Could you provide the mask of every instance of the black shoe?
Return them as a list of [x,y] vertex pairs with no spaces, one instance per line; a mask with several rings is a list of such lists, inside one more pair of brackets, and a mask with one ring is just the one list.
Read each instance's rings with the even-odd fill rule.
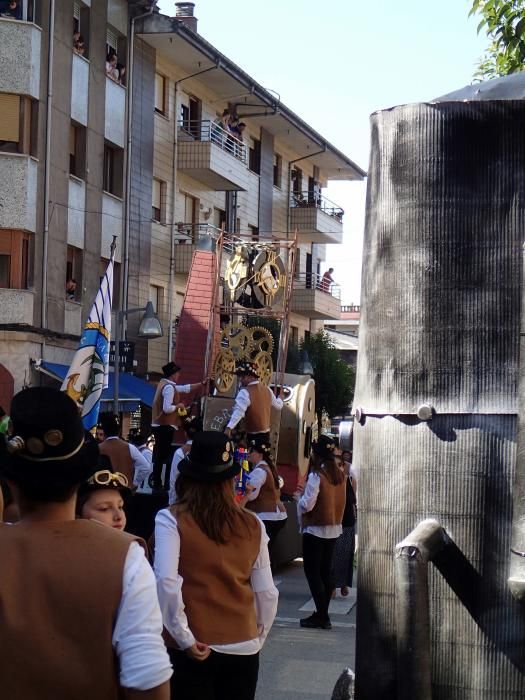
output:
[[325,630],[330,630],[332,629],[332,625],[329,617],[327,615],[326,619],[323,620],[325,621],[320,622],[320,627]]
[[303,628],[321,628],[319,619],[317,613],[314,613],[308,617],[300,619],[300,626]]

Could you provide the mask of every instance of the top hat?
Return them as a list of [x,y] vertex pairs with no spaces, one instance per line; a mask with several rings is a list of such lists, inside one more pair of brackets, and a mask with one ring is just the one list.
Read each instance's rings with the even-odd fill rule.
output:
[[263,435],[255,435],[253,439],[249,442],[248,447],[249,451],[254,450],[262,454],[267,456],[271,456],[272,452],[271,446],[268,440],[265,440]]
[[195,435],[189,452],[184,459],[179,462],[178,469],[180,474],[198,482],[217,483],[234,477],[239,471],[240,467],[234,460],[234,445],[225,434],[217,431],[203,431]]
[[107,436],[114,436],[119,434],[120,428],[120,422],[118,416],[113,413],[100,413],[98,421],[99,425]]
[[182,428],[188,436],[193,436],[197,433],[202,431],[203,426],[203,422],[201,418],[196,416],[187,416],[182,419]]
[[66,393],[50,387],[34,387],[20,391],[14,397],[11,404],[12,437],[5,442],[0,442],[0,470],[3,475],[23,487],[25,485],[35,487],[42,485],[62,487],[73,486],[87,479],[97,469],[98,446],[90,434],[85,432],[76,404]]
[[165,379],[180,371],[181,367],[174,362],[171,361],[162,367],[162,371],[164,375]]
[[335,456],[335,451],[338,446],[338,441],[336,437],[323,434],[319,436],[317,441],[312,444],[312,449],[314,453],[323,459],[333,459]]
[[239,376],[253,376],[257,378],[259,377],[259,371],[257,366],[254,362],[248,361],[241,361],[236,365],[235,374]]

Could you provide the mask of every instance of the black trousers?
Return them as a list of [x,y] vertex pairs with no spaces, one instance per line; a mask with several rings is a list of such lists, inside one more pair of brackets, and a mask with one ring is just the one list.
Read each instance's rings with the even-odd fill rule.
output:
[[262,521],[265,527],[269,540],[268,547],[270,558],[271,558],[274,543],[277,535],[286,524],[286,519],[281,520],[273,521],[265,520]]
[[170,683],[171,689],[171,700],[254,700],[258,678],[259,662],[259,653],[251,655],[245,655],[225,654],[212,651],[206,661],[196,661],[189,658],[185,652],[169,649],[169,654],[174,670]]
[[165,481],[166,483],[162,484],[162,468],[164,464],[170,466],[172,457],[172,440],[174,432],[174,427],[169,425],[152,427],[152,432],[155,439],[154,447],[152,457],[153,466],[152,475],[152,485],[154,489],[169,488],[169,470],[167,467]]
[[334,587],[332,571],[332,556],[337,538],[331,539],[320,538],[306,532],[303,536],[303,562],[304,572],[319,616],[322,620],[328,618],[328,609],[332,591]]

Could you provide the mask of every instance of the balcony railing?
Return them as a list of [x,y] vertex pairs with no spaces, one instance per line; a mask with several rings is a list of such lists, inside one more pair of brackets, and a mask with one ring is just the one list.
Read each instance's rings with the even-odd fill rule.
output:
[[192,141],[211,142],[246,165],[246,147],[244,143],[219,124],[208,120],[181,120],[179,123],[179,138],[186,141]]
[[318,209],[342,223],[344,213],[343,209],[319,193],[310,191],[305,191],[303,192],[293,192],[291,196],[291,200],[290,204],[291,208],[314,208]]
[[336,299],[340,300],[341,296],[341,289],[338,284],[332,283],[316,273],[302,273],[294,277],[293,288],[296,289],[313,289],[327,294]]
[[350,304],[352,305],[342,305],[341,310],[342,313],[360,313],[360,305]]
[[219,228],[209,224],[201,224],[178,222],[174,224],[174,237],[181,244],[197,244],[199,240],[211,238],[216,240],[221,232]]

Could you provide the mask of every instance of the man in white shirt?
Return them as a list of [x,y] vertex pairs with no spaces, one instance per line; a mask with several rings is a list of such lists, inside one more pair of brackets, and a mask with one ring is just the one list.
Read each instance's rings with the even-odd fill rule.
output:
[[157,492],[168,490],[168,485],[163,482],[162,470],[163,466],[169,464],[171,460],[173,435],[176,428],[180,427],[182,418],[178,413],[184,411],[185,406],[180,399],[180,394],[188,394],[206,385],[206,378],[201,382],[183,385],[178,384],[181,368],[175,362],[170,362],[162,367],[164,378],[158,383],[152,406],[152,430],[155,440],[153,455],[152,489]]
[[202,419],[195,417],[185,421],[182,427],[185,433],[187,438],[186,442],[175,451],[171,465],[170,474],[169,505],[173,505],[176,500],[175,483],[179,474],[178,465],[186,456],[189,453],[193,440],[195,434],[202,431],[203,426]]
[[231,417],[224,431],[229,438],[233,430],[244,417],[245,421],[245,429],[247,433],[248,444],[252,441],[260,441],[270,444],[270,424],[272,407],[280,411],[283,406],[283,401],[274,394],[271,389],[260,382],[256,365],[252,362],[244,362],[237,365],[236,373],[240,378],[242,387],[237,394]]

